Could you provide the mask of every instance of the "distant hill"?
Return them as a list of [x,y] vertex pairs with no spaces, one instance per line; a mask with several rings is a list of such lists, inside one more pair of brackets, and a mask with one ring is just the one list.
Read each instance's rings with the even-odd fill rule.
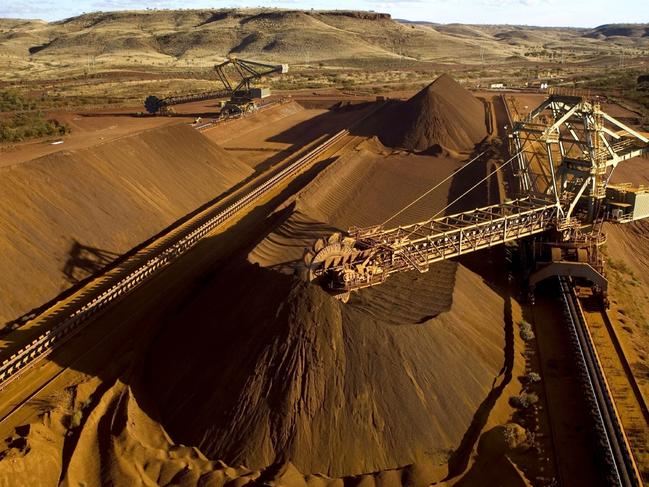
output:
[[308,62],[358,57],[369,58],[388,58],[402,56],[415,56],[439,42],[437,33],[425,28],[411,29],[392,20],[389,14],[366,12],[277,10],[273,9],[224,10],[134,11],[87,14],[53,23],[18,23],[12,20],[0,21],[0,53],[20,57],[63,57],[80,53],[97,56],[137,56],[147,61],[192,58],[205,59],[236,55],[265,59],[271,58],[291,62]]
[[597,38],[601,39],[603,38],[620,37],[643,38],[649,38],[649,24],[606,24],[597,27],[586,33],[584,37]]
[[256,59],[302,64],[324,63],[329,64],[402,59],[467,64],[489,61],[496,62],[535,56],[539,52],[567,47],[583,55],[598,55],[619,45],[628,47],[630,42],[639,47],[649,48],[646,25],[609,25],[590,30],[571,28],[550,28],[519,26],[440,24],[393,20],[389,14],[372,12],[262,9],[205,9],[201,10],[164,10],[97,12],[49,23],[37,20],[0,19],[0,64],[18,69],[29,69],[50,63],[73,67],[89,59],[114,66],[137,65],[207,65],[231,55]]

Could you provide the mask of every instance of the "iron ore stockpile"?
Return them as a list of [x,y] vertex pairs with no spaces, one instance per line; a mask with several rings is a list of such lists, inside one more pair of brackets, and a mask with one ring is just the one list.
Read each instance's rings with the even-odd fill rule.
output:
[[0,206],[0,220],[11,223],[0,227],[0,243],[3,257],[0,261],[0,295],[12,296],[12,300],[0,300],[0,319],[4,323],[54,298],[58,293],[95,272],[112,260],[162,230],[173,222],[225,191],[252,173],[248,166],[188,126],[177,125],[151,130],[85,149],[59,152],[23,163],[1,168],[0,191],[5,203]]
[[392,123],[385,126],[381,134],[381,139],[388,145],[400,146],[409,150],[425,151],[430,149],[441,148],[454,151],[469,151],[486,136],[484,104],[448,75],[443,75],[406,102],[396,106],[391,117]]
[[[176,313],[183,318],[170,319],[148,354],[141,389],[160,406],[161,423],[178,443],[198,445],[207,457],[223,459],[227,464],[263,469],[279,461],[289,461],[302,475],[317,474],[339,477],[379,472],[408,465],[410,474],[431,480],[446,461],[447,452],[457,447],[504,363],[504,301],[477,276],[456,263],[442,263],[423,276],[402,274],[383,286],[360,294],[344,305],[318,287],[304,282],[294,273],[304,249],[320,233],[355,223],[379,223],[423,189],[456,169],[458,161],[425,155],[391,156],[391,150],[374,140],[328,167],[299,195],[295,204],[277,210],[278,226],[247,255],[225,267],[198,292],[194,300]],[[427,200],[403,219],[425,213],[445,203],[451,188],[446,187],[437,201]],[[433,128],[426,133],[431,141],[462,146],[466,140],[454,140]],[[422,107],[430,107],[443,93],[424,91]],[[178,336],[176,330],[183,323],[191,323],[192,333]],[[182,365],[179,371],[167,360],[171,355]],[[371,194],[391,187],[389,197]],[[400,478],[402,472],[382,473]]]
[[[295,196],[277,208],[254,243],[201,277],[185,300],[168,312],[155,333],[139,344],[131,367],[116,380],[98,384],[95,377],[69,389],[69,411],[84,408],[84,419],[64,441],[60,410],[51,412],[25,434],[31,450],[18,454],[70,485],[144,485],[148,481],[161,485],[223,485],[237,477],[240,486],[251,480],[278,485],[347,485],[348,480],[369,485],[427,485],[468,469],[472,476],[466,485],[486,485],[480,482],[495,478],[510,485],[527,485],[518,468],[493,442],[480,440],[481,455],[490,460],[471,471],[470,456],[482,430],[506,422],[512,411],[506,400],[510,378],[525,371],[522,355],[513,351],[510,301],[491,288],[486,279],[458,263],[448,261],[432,266],[428,274],[406,273],[396,275],[381,286],[356,293],[346,305],[301,276],[303,251],[321,236],[350,226],[378,224],[467,162],[475,145],[486,136],[482,103],[446,75],[408,101],[390,105],[366,121],[364,130],[373,132],[355,149],[342,153]],[[408,223],[430,217],[486,174],[485,162],[440,186],[437,191],[399,215],[390,224]],[[248,174],[234,159],[223,158],[219,170],[210,168],[196,174],[217,193]],[[161,188],[147,191],[131,182],[124,185],[149,202],[157,214],[176,215],[179,204]],[[385,137],[395,113],[409,113],[402,130],[392,141]],[[469,205],[488,204],[486,188],[479,188],[469,196]],[[179,165],[194,164],[198,148],[177,156]],[[224,180],[218,186],[206,176],[211,171]],[[449,150],[426,151],[436,144]],[[219,149],[212,147],[214,157],[222,157]],[[119,240],[114,248],[133,243]]]

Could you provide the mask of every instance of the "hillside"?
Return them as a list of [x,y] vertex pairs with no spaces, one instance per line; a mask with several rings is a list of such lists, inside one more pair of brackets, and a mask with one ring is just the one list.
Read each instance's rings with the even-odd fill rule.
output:
[[84,54],[104,57],[137,55],[147,62],[181,60],[190,57],[212,61],[230,54],[266,59],[280,57],[287,62],[328,60],[355,56],[388,58],[400,55],[413,56],[420,54],[425,48],[439,41],[439,34],[427,28],[410,28],[393,21],[388,15],[356,12],[331,12],[260,10],[194,10],[190,11],[161,11],[94,13],[47,24],[0,22],[0,43],[3,54],[32,60],[62,58],[83,50]]
[[265,9],[219,9],[215,10],[169,10],[98,12],[49,23],[35,20],[0,19],[0,67],[11,65],[21,73],[62,69],[72,72],[89,65],[111,67],[138,66],[196,67],[207,66],[229,55],[286,62],[293,64],[375,62],[403,59],[415,62],[439,62],[459,64],[534,58],[534,53],[562,48],[575,52],[578,56],[597,56],[612,52],[621,47],[649,48],[646,25],[620,26],[602,26],[590,31],[586,29],[454,24],[444,25],[421,22],[396,21],[387,14],[349,11],[312,11]]
[[597,27],[585,34],[585,37],[590,37],[602,39],[603,38],[609,39],[615,37],[644,38],[649,38],[649,24],[606,24]]

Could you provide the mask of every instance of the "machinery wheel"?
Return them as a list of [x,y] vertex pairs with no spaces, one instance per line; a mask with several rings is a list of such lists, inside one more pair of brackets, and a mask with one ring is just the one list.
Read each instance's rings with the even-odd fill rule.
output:
[[348,254],[352,249],[348,242],[343,241],[341,233],[333,233],[327,240],[321,238],[315,241],[311,249],[306,251],[303,260],[306,267],[309,271],[308,276],[309,281],[313,281],[317,277],[315,272],[327,258]]
[[226,104],[221,111],[221,117],[224,118],[229,118],[234,117],[243,113],[241,107],[234,105],[230,104]]

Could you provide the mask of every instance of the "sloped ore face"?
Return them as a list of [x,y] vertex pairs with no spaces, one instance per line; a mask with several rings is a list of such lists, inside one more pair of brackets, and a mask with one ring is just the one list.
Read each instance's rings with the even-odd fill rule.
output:
[[194,301],[178,313],[179,319],[170,319],[148,354],[144,371],[147,394],[160,409],[161,421],[176,443],[197,446],[210,458],[256,469],[289,460],[302,472],[340,476],[388,469],[435,457],[456,448],[503,363],[502,301],[476,275],[449,261],[422,275],[396,275],[383,285],[354,296],[344,305],[313,284],[247,263],[221,273],[201,290]]
[[[394,275],[380,286],[355,293],[347,305],[336,300],[317,285],[304,282],[291,273],[306,247],[319,237],[350,225],[369,225],[382,221],[453,171],[458,162],[451,157],[427,154],[393,154],[373,139],[322,171],[297,197],[274,228],[244,257],[227,265],[193,292],[193,298],[164,323],[160,335],[149,349],[144,366],[145,397],[159,409],[159,419],[175,443],[198,447],[209,458],[258,470],[282,462],[290,462],[304,475],[319,473],[335,477],[382,471],[420,462],[429,465],[444,465],[450,451],[457,448],[504,364],[503,300],[479,277],[453,261],[436,264],[425,275],[413,272]],[[417,111],[409,130],[434,107],[437,111],[421,146],[431,143],[468,147],[484,135],[484,110],[482,104],[448,77],[442,77],[403,106]],[[419,221],[446,203],[448,187],[400,217],[405,222]],[[474,134],[468,122],[451,110],[464,99],[478,117]],[[442,139],[434,123],[445,123],[442,116],[455,120]]]
[[455,151],[469,151],[487,135],[485,123],[485,111],[483,103],[448,75],[442,75],[410,99],[396,106],[391,119],[399,123],[386,124],[380,138],[386,145],[402,147],[411,150],[423,151],[439,147]]
[[0,207],[0,272],[0,323],[12,320],[54,298],[63,290],[92,274],[117,257],[161,231],[178,219],[216,197],[250,175],[253,171],[247,165],[188,125],[175,125],[145,131],[94,146],[70,151],[64,150],[3,169],[0,188],[3,203]]

